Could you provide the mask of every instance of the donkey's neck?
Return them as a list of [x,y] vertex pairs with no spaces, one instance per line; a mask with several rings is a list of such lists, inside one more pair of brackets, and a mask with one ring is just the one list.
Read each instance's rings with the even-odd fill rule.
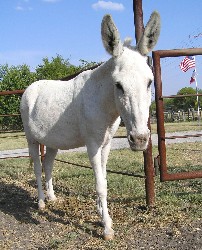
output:
[[97,98],[98,98],[101,111],[102,112],[111,119],[111,122],[115,121],[119,115],[118,111],[116,107],[114,93],[114,81],[112,75],[114,71],[115,67],[115,63],[113,57],[106,62],[100,66],[100,67],[93,71],[92,76],[92,84],[96,89],[97,94]]

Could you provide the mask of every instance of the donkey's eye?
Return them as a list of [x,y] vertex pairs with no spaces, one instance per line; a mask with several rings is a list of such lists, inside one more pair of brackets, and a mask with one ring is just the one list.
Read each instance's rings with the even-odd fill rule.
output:
[[151,86],[152,81],[150,80],[148,84],[147,85],[147,86],[148,91]]
[[120,91],[124,92],[123,88],[120,82],[117,82],[116,85],[117,89],[122,90]]

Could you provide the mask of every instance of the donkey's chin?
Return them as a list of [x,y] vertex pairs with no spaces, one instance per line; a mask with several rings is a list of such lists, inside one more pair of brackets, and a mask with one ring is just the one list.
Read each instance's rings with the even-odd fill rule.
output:
[[142,145],[133,144],[129,143],[130,147],[132,151],[145,151],[147,149],[148,143],[149,142],[145,143],[143,144],[145,145],[140,144]]

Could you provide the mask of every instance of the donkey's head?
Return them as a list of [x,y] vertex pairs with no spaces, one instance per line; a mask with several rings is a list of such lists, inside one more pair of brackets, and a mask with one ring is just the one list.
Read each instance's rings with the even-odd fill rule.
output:
[[150,134],[147,126],[149,115],[149,109],[151,102],[151,83],[153,79],[153,75],[151,70],[147,63],[147,55],[154,47],[158,39],[160,31],[160,17],[157,12],[153,12],[140,40],[135,48],[129,45],[128,41],[123,44],[120,39],[119,33],[110,15],[104,16],[102,23],[102,38],[105,49],[112,55],[114,67],[112,78],[113,76],[114,91],[116,107],[126,126],[128,139],[130,146],[132,150],[145,150],[147,146]]

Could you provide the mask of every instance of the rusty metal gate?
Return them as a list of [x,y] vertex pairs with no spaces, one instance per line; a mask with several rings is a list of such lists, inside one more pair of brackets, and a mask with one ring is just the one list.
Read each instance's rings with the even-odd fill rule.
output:
[[[157,120],[158,142],[158,148],[159,154],[157,158],[155,159],[160,171],[160,181],[166,181],[187,179],[202,178],[202,170],[200,170],[189,172],[169,173],[167,165],[166,143],[166,139],[171,139],[191,137],[202,137],[202,133],[193,135],[177,136],[178,135],[169,137],[165,135],[164,118],[164,98],[173,98],[177,97],[177,98],[193,96],[197,96],[197,94],[193,95],[187,95],[179,96],[181,95],[171,96],[163,96],[163,88],[162,84],[161,71],[161,66],[160,59],[163,58],[168,57],[191,56],[198,55],[202,55],[202,48],[194,48],[192,49],[168,50],[163,50],[155,51],[152,53],[154,68],[154,76],[155,94],[156,108]],[[198,94],[198,96],[200,95],[202,94]]]

